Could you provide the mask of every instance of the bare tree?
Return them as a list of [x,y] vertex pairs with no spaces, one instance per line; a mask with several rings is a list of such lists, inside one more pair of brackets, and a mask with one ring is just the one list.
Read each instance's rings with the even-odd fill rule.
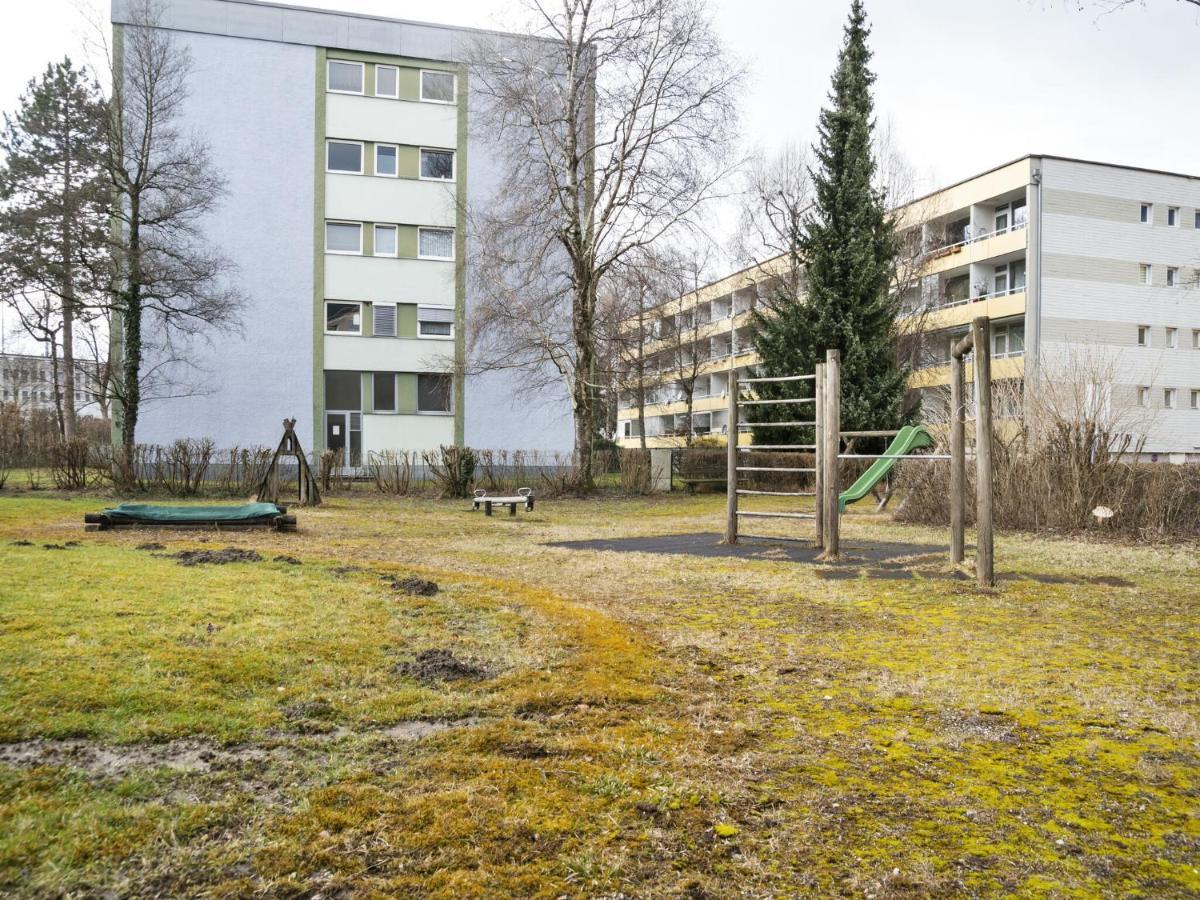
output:
[[733,249],[740,264],[749,266],[768,258],[784,258],[784,267],[781,278],[790,296],[799,297],[802,287],[803,261],[800,250],[805,228],[805,219],[813,204],[814,196],[810,170],[810,156],[805,144],[790,141],[772,156],[760,151],[752,156],[743,174],[743,190],[739,226]]
[[717,191],[734,137],[735,101],[742,74],[720,44],[702,0],[534,0],[529,4],[531,41],[482,40],[471,57],[471,75],[481,110],[480,123],[496,141],[503,175],[494,197],[481,197],[470,218],[476,245],[472,269],[482,300],[474,313],[474,338],[496,364],[536,371],[550,367],[565,381],[572,397],[576,445],[586,486],[591,485],[590,458],[596,431],[598,300],[602,282],[626,255],[684,226]]
[[206,243],[199,226],[203,217],[214,209],[225,188],[223,178],[213,166],[204,140],[184,128],[182,119],[191,60],[186,48],[179,47],[169,32],[159,28],[159,3],[142,0],[134,5],[132,22],[119,33],[113,55],[112,100],[108,128],[108,172],[117,198],[112,297],[121,355],[121,373],[114,381],[122,443],[127,455],[132,454],[146,375],[144,320],[148,315],[159,343],[151,369],[164,370],[172,363],[187,359],[182,344],[209,328],[234,328],[241,295],[228,284],[233,264]]

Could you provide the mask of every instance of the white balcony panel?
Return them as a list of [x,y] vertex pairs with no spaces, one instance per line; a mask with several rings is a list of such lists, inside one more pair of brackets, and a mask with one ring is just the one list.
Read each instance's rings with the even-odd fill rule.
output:
[[442,261],[350,256],[325,254],[325,297],[332,299],[453,305],[455,301],[455,263]]
[[457,107],[439,104],[390,100],[352,95],[326,94],[326,136],[336,138],[449,148],[457,147]]
[[454,341],[407,338],[368,337],[344,335],[325,335],[324,340],[324,368],[330,370],[420,372],[453,371]]
[[455,187],[451,184],[381,177],[329,174],[326,178],[326,217],[330,219],[451,227],[456,226]]
[[389,450],[436,450],[439,446],[454,444],[454,416],[425,414],[401,415],[363,414],[363,443],[364,459],[367,453]]

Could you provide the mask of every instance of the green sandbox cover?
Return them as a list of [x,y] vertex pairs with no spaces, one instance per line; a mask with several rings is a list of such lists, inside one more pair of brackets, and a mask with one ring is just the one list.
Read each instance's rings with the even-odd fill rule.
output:
[[116,507],[103,510],[103,514],[113,521],[134,522],[186,523],[201,522],[240,522],[269,519],[282,514],[281,510],[273,503],[248,503],[240,505],[208,506],[176,506],[130,503],[123,503]]

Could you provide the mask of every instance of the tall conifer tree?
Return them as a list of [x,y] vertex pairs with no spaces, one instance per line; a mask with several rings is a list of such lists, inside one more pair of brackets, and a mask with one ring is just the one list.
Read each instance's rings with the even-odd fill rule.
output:
[[[899,300],[889,291],[898,249],[894,224],[883,193],[874,186],[876,163],[872,155],[873,114],[871,56],[867,42],[870,32],[861,0],[853,0],[827,106],[820,112],[816,167],[811,173],[817,198],[799,243],[805,266],[806,296],[780,297],[768,305],[767,314],[756,314],[756,345],[763,375],[778,376],[812,372],[828,348],[841,350],[842,426],[845,430],[890,429],[904,422],[903,403],[907,373],[898,361],[895,345]],[[756,421],[787,421],[809,417],[810,406],[766,405],[753,407]],[[763,398],[812,395],[809,381],[758,385]],[[811,430],[756,429],[755,442],[774,443],[811,440]]]

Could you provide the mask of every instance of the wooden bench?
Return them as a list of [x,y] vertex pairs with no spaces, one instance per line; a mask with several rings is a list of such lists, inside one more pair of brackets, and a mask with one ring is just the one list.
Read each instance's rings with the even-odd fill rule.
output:
[[511,517],[516,515],[518,505],[523,505],[526,511],[532,511],[534,507],[534,499],[532,489],[528,488],[519,488],[517,496],[501,497],[489,497],[483,489],[475,490],[472,509],[476,511],[482,506],[486,516],[493,516],[493,506],[507,506]]

